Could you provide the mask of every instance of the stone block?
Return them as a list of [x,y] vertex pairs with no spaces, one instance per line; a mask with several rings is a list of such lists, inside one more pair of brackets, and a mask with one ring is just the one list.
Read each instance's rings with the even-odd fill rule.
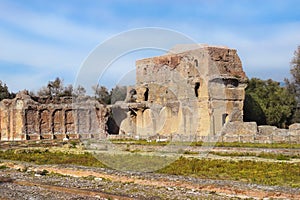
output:
[[258,126],[258,134],[263,135],[271,135],[276,133],[277,127],[273,126],[270,126],[264,125],[262,126]]
[[239,135],[226,135],[222,136],[223,138],[222,137],[223,142],[239,142]]
[[272,135],[256,135],[255,138],[254,142],[255,141],[257,143],[272,143]]
[[300,123],[296,123],[289,126],[289,133],[292,135],[300,135]]
[[40,140],[41,138],[42,137],[38,134],[31,134],[29,135],[28,136],[29,140]]
[[289,127],[290,132],[291,131],[296,130],[300,130],[300,123],[293,123],[295,124],[291,124]]
[[41,136],[41,140],[42,139],[50,140],[54,138],[54,135],[52,134],[44,134]]
[[253,135],[257,134],[257,126],[256,122],[242,122],[236,121],[234,122],[230,122],[226,123],[222,130],[222,134],[225,135]]
[[253,135],[239,135],[239,141],[244,143],[249,142],[249,143],[254,142],[254,140],[255,136]]

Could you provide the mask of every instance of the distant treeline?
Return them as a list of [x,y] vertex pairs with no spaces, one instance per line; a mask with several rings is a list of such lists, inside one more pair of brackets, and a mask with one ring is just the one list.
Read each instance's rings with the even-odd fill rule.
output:
[[[70,84],[65,86],[62,79],[57,77],[54,81],[49,81],[47,85],[39,89],[36,93],[31,91],[28,93],[32,96],[47,97],[82,97],[87,96],[85,87],[79,86],[77,88],[73,88],[73,85]],[[127,86],[117,86],[113,88],[109,91],[105,86],[101,86],[97,84],[97,85],[93,86],[92,88],[94,92],[94,97],[99,101],[104,104],[112,104],[117,101],[121,101],[125,100],[127,92]],[[6,84],[0,81],[0,100],[7,99],[13,99],[17,94],[10,92]]]

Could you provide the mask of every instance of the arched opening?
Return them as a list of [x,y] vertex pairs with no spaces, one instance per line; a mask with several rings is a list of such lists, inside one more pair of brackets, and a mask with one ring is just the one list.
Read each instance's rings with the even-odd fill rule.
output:
[[195,93],[195,96],[198,97],[199,95],[198,91],[200,87],[200,82],[196,82],[195,85],[194,89]]
[[222,126],[224,126],[224,124],[228,122],[228,114],[226,113],[222,115]]
[[148,101],[149,91],[149,89],[147,87],[146,90],[144,94],[144,101]]
[[198,60],[196,58],[194,61],[195,66],[198,67]]
[[107,128],[107,129],[108,134],[112,135],[111,134],[117,135],[119,132],[119,127],[117,123],[113,117],[114,116],[109,116],[108,119],[107,124],[106,122]]
[[131,89],[130,92],[131,95],[136,95],[137,93],[135,89]]
[[129,93],[130,96],[129,101],[130,102],[136,102],[136,100],[137,96],[136,98],[137,93],[135,89],[131,89]]
[[225,85],[228,87],[238,87],[239,83],[237,79],[226,79],[224,80],[223,80]]

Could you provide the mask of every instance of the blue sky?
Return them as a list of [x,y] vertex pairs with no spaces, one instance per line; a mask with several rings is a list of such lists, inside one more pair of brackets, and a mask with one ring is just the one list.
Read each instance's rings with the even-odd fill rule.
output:
[[[83,61],[95,47],[118,33],[137,28],[150,27],[159,27],[177,31],[190,37],[199,43],[222,45],[237,49],[248,77],[258,77],[264,79],[271,78],[281,82],[285,77],[289,77],[289,63],[295,50],[300,43],[300,12],[298,0],[204,0],[177,1],[135,0],[130,1],[72,0],[54,0],[50,1],[38,0],[0,0],[0,80],[6,83],[12,91],[16,92],[23,89],[36,90],[58,76],[63,78],[65,82],[73,84]],[[131,74],[134,69],[134,60],[149,54],[149,56],[162,54],[163,52],[148,52],[130,56],[118,60],[115,65],[121,66]],[[116,82],[110,81],[109,78],[116,79],[121,83],[117,73],[115,77],[108,76],[106,84],[110,87]]]

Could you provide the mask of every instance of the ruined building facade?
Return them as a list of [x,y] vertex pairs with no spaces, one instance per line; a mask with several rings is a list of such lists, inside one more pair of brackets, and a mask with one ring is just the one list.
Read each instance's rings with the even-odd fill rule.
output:
[[132,96],[126,100],[130,103],[128,117],[122,123],[120,129],[120,134],[132,134],[142,138],[146,138],[152,135],[158,134],[168,137],[186,137],[190,139],[200,136],[211,135],[215,135],[220,133],[225,123],[231,121],[242,121],[243,111],[243,103],[245,94],[246,80],[246,76],[243,70],[241,62],[236,50],[224,47],[220,47],[201,45],[177,45],[165,55],[136,61],[136,87],[128,93]]
[[15,99],[0,101],[0,140],[30,140],[64,138],[99,138],[104,137],[108,134],[116,134],[139,138],[148,138],[155,135],[159,135],[167,137],[184,137],[191,139],[200,136],[219,134],[227,122],[242,122],[244,95],[245,97],[246,77],[241,62],[236,50],[223,47],[200,45],[177,45],[165,55],[136,61],[136,86],[129,89],[126,101],[110,106],[104,106],[97,101],[89,98],[76,101],[66,98],[53,99],[41,98],[34,98],[25,93],[19,93]]
[[19,92],[14,100],[6,99],[0,102],[0,140],[5,141],[35,140],[48,139],[61,139],[68,138],[72,139],[77,138],[99,138],[106,134],[107,109],[97,101],[85,98],[75,102],[70,98],[36,98],[29,96],[27,92]]

